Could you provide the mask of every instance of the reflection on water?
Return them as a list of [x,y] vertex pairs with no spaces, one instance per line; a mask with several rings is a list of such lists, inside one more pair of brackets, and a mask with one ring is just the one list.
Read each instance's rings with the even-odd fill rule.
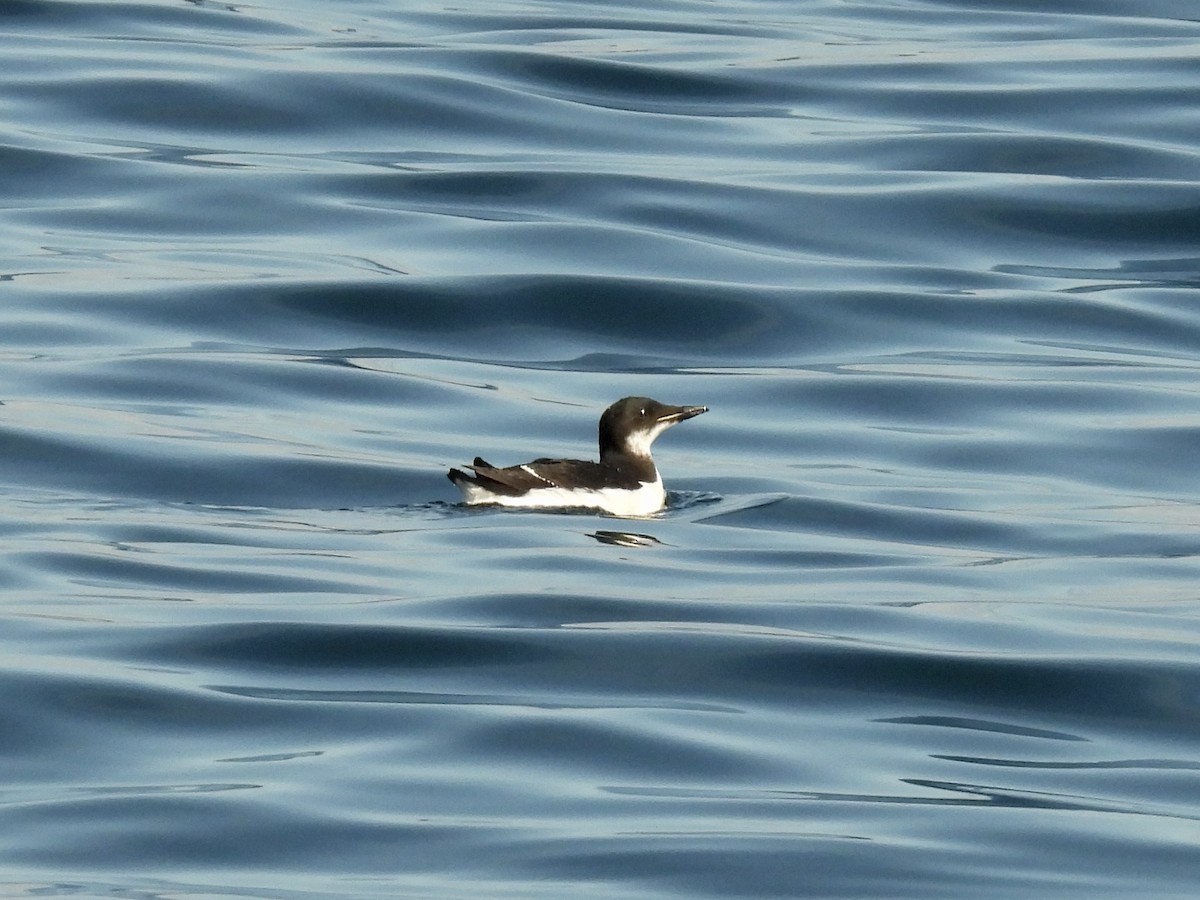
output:
[[615,531],[601,531],[594,532],[591,536],[601,543],[624,547],[650,547],[663,544],[658,539],[650,535]]

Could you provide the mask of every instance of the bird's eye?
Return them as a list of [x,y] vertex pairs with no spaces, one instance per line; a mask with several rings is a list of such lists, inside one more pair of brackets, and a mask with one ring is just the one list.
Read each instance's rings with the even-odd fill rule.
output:
[[645,414],[645,409],[643,408],[639,411],[639,415],[644,416]]

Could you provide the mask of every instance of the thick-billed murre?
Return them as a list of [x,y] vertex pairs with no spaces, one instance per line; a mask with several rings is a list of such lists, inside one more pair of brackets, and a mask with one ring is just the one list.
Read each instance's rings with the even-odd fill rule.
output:
[[579,460],[540,458],[522,465],[497,468],[477,456],[470,467],[474,475],[452,467],[447,476],[460,490],[467,505],[493,504],[528,508],[594,508],[619,516],[645,516],[663,509],[667,497],[649,448],[665,429],[709,410],[706,406],[670,406],[645,397],[628,397],[611,404],[599,420],[599,462]]

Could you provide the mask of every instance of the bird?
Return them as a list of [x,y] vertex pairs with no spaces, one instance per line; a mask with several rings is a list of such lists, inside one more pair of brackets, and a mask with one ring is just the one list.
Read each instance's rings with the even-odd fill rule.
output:
[[664,509],[667,495],[650,451],[652,443],[665,429],[708,411],[708,406],[678,406],[664,404],[646,397],[624,397],[606,408],[598,423],[599,461],[539,458],[528,463],[500,468],[477,456],[469,467],[471,473],[452,467],[446,475],[460,490],[467,506],[492,504],[507,507],[552,509],[571,508],[596,509],[618,517],[643,517]]

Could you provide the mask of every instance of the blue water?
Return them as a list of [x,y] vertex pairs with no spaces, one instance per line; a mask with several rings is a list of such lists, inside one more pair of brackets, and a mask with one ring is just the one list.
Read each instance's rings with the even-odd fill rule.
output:
[[[5,0],[0,18],[0,896],[143,898],[710,898],[1194,897],[1200,874],[1200,18],[1194,0],[972,0],[540,2]],[[463,509],[444,472],[478,454],[503,465],[542,455],[591,456],[599,411],[633,393],[712,408],[655,445],[672,506],[654,519]]]

